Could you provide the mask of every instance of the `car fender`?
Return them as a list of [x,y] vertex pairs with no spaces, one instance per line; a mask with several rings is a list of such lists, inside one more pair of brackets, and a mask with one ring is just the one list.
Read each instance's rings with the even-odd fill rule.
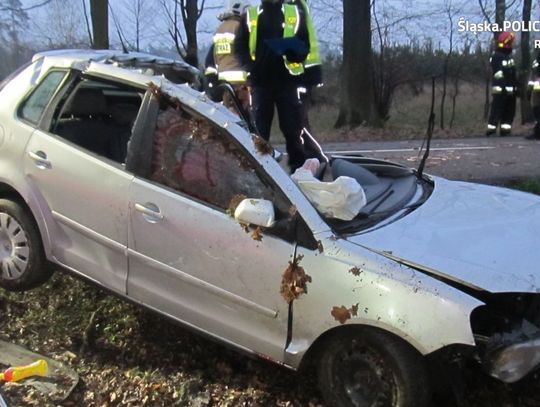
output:
[[484,303],[459,290],[414,269],[345,241],[330,237],[320,240],[323,252],[314,254],[307,250],[299,248],[297,255],[303,255],[300,264],[312,280],[307,285],[307,293],[293,302],[292,338],[286,349],[284,362],[296,369],[309,348],[325,333],[338,327],[353,325],[366,325],[379,328],[395,335],[412,345],[421,354],[425,355],[452,344],[475,345],[470,322],[470,312]]

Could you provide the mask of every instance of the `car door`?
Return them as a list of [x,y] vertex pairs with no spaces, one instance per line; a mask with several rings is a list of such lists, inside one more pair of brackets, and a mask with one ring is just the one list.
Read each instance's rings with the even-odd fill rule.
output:
[[[53,256],[60,263],[120,293],[125,293],[127,272],[128,194],[133,175],[125,170],[120,159],[114,155],[113,147],[121,133],[125,139],[125,130],[105,119],[108,110],[105,92],[118,92],[126,87],[115,87],[115,83],[99,81],[99,79],[73,75],[49,108],[50,118],[42,122],[29,141],[24,158],[24,173],[42,203],[46,217],[50,219],[48,227],[51,238]],[[106,138],[116,139],[110,145]]]
[[154,135],[152,166],[146,177],[135,177],[130,192],[130,222],[128,296],[233,344],[281,360],[287,337],[288,305],[280,294],[281,279],[292,258],[295,246],[272,232],[261,235],[240,225],[230,214],[236,202],[244,197],[273,200],[278,218],[286,216],[291,205],[278,190],[264,180],[248,155],[229,140],[226,132],[205,122],[195,114],[177,107],[160,111]]

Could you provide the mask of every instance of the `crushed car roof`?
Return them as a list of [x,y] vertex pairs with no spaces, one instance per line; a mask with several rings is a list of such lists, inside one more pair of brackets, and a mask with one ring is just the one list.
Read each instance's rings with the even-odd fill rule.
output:
[[47,64],[82,69],[90,63],[98,63],[116,66],[136,71],[149,76],[155,76],[162,75],[174,83],[188,83],[198,89],[200,82],[199,78],[200,74],[199,70],[183,61],[173,59],[139,52],[125,52],[117,50],[90,50],[69,49],[65,50],[57,50],[40,52],[35,54],[32,60],[35,61],[42,59],[46,60]]

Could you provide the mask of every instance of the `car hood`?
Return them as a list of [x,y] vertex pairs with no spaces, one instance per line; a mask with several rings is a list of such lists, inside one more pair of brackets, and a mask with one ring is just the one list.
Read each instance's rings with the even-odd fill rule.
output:
[[540,197],[530,194],[502,188],[447,180],[436,178],[434,192],[425,203],[407,216],[380,228],[347,237],[350,242],[380,253],[385,256],[414,267],[472,287],[493,292],[540,292]]

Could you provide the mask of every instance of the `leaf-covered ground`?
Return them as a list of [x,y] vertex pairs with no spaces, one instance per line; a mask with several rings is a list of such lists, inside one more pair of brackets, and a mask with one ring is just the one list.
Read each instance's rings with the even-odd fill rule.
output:
[[[0,338],[22,345],[34,351],[64,362],[78,372],[81,380],[72,395],[63,402],[51,400],[29,387],[4,383],[1,388],[14,406],[160,406],[323,406],[313,378],[308,374],[299,375],[265,362],[254,360],[189,332],[160,317],[136,307],[63,273],[56,273],[50,282],[41,288],[27,293],[15,294],[0,290]],[[535,376],[518,385],[508,386],[488,378],[474,370],[466,370],[465,406],[540,406],[540,388]]]

